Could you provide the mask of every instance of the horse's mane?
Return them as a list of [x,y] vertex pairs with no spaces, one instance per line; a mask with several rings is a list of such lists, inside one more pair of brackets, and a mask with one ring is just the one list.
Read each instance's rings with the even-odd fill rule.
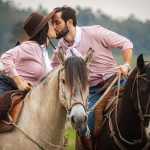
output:
[[58,79],[59,71],[60,66],[57,66],[57,67],[53,69],[48,73],[41,78],[36,84],[33,88],[33,89],[40,85],[44,85],[48,84],[49,80],[54,80],[55,77],[56,81]]
[[[85,91],[87,87],[88,82],[87,69],[86,65],[84,61],[81,57],[70,57],[66,59],[64,66],[65,72],[65,77],[67,86],[71,91],[74,85],[74,80],[75,78],[76,80],[75,82],[79,82],[81,85],[82,90]],[[58,79],[59,72],[61,65],[59,65],[59,66],[55,68],[47,74],[40,79],[38,83],[34,86],[34,88],[42,84],[43,85],[44,85],[48,84],[49,80],[55,80],[52,78]]]
[[60,67],[57,67],[53,69],[48,73],[40,79],[38,83],[44,82],[46,79],[53,75],[53,73],[58,72],[58,68]]
[[81,87],[83,91],[85,91],[87,86],[88,80],[87,74],[87,70],[86,65],[84,61],[81,57],[69,57],[65,62],[65,66],[66,84],[68,85],[69,89],[71,89],[72,90],[74,82],[73,79],[77,79],[76,83],[77,82],[81,83]]

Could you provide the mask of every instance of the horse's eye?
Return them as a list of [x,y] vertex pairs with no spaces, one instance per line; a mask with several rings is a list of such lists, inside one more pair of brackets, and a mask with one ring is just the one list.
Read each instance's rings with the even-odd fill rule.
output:
[[61,79],[62,83],[65,84],[65,79]]

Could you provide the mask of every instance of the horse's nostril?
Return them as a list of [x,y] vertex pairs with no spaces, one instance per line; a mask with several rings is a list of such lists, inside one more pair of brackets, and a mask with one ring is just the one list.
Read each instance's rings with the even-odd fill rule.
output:
[[75,124],[75,120],[73,115],[71,118],[71,122],[74,124]]

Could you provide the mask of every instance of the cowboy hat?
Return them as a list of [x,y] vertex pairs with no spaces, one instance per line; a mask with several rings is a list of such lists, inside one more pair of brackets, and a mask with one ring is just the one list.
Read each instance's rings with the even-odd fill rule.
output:
[[34,37],[38,32],[42,30],[45,25],[47,24],[54,14],[55,12],[55,10],[54,10],[51,12],[46,16],[41,15],[41,14],[35,12],[30,15],[24,23],[23,25],[23,29],[24,29],[26,33],[19,39],[19,43],[21,43],[25,41],[27,41]]

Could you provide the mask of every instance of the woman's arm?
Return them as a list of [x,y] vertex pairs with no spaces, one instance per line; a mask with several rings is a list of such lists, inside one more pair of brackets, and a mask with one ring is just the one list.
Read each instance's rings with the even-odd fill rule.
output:
[[22,91],[29,91],[31,89],[32,85],[33,84],[29,81],[27,81],[23,80],[20,76],[16,76],[12,78],[15,82],[16,83],[18,88]]

